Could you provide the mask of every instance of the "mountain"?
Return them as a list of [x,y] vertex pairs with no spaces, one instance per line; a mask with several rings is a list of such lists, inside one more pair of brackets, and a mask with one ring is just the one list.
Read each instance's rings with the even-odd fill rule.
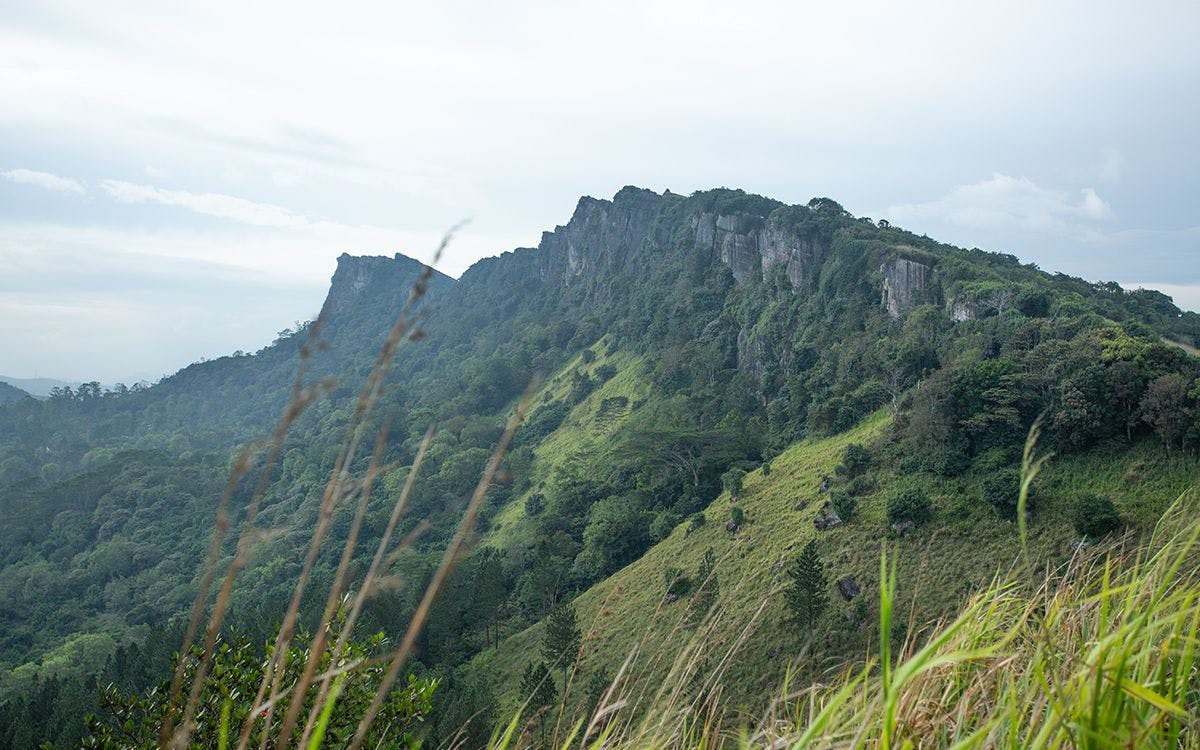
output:
[[[255,353],[194,364],[152,386],[110,392],[92,387],[0,408],[0,598],[0,694],[11,697],[0,717],[0,739],[28,738],[28,695],[55,682],[58,724],[42,722],[39,737],[72,741],[95,676],[142,690],[194,597],[232,455],[248,448],[253,470],[233,487],[233,523],[243,521],[275,422],[299,387],[320,396],[292,419],[254,525],[263,534],[234,591],[230,613],[238,631],[266,639],[291,596],[346,429],[380,349],[418,282],[422,289],[364,432],[366,445],[384,424],[380,475],[362,524],[355,574],[361,576],[430,424],[438,425],[396,535],[413,539],[389,570],[392,586],[370,600],[358,627],[400,637],[512,412],[535,375],[543,377],[480,513],[474,544],[434,603],[414,654],[421,670],[443,679],[431,727],[444,738],[477,709],[493,715],[513,703],[550,615],[571,601],[589,638],[582,667],[590,679],[615,672],[637,642],[657,644],[641,679],[658,679],[700,598],[727,614],[725,641],[764,600],[769,602],[727,692],[746,708],[759,704],[803,643],[772,593],[796,553],[811,539],[826,568],[861,592],[815,620],[811,664],[841,664],[871,647],[862,609],[884,541],[901,549],[900,587],[915,627],[946,613],[1017,554],[1016,472],[1031,425],[1040,425],[1039,448],[1057,454],[1034,489],[1030,535],[1042,565],[1052,566],[1080,540],[1073,524],[1102,496],[1131,528],[1144,531],[1196,475],[1200,425],[1200,362],[1180,347],[1200,345],[1200,315],[1180,312],[1164,294],[1048,273],[1008,255],[961,249],[848,213],[829,197],[796,206],[724,188],[685,196],[626,187],[609,200],[582,198],[569,222],[543,234],[540,244],[479,261],[455,281],[405,257],[340,257],[320,318]],[[304,622],[315,625],[354,512],[338,507],[304,598]],[[347,466],[358,477],[371,462],[365,445]]]
[[31,395],[38,397],[48,397],[53,389],[64,387],[73,387],[78,384],[51,378],[16,378],[0,375],[0,382],[19,389]]
[[0,381],[0,404],[23,400],[23,399],[32,398],[31,394],[21,389],[4,382]]

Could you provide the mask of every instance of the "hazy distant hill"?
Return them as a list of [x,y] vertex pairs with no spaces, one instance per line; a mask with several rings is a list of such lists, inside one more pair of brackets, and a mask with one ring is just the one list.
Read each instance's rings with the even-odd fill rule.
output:
[[30,395],[41,398],[48,397],[54,388],[65,387],[75,387],[78,383],[59,380],[51,378],[17,378],[0,375],[0,383],[5,383],[20,389]]
[[0,404],[21,400],[32,397],[30,393],[1,380],[0,381]]

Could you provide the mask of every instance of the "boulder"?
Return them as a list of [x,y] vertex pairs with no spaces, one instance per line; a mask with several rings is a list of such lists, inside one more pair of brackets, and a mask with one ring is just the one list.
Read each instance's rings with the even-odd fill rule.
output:
[[848,601],[861,594],[861,589],[858,583],[850,576],[846,576],[836,581],[836,586],[839,593],[844,599]]

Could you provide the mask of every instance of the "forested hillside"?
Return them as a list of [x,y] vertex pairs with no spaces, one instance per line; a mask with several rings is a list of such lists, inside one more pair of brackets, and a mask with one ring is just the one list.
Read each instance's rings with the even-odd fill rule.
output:
[[[362,523],[362,539],[380,538],[430,424],[436,427],[396,536],[410,541],[390,559],[389,586],[368,600],[358,629],[400,637],[522,392],[542,378],[483,505],[473,542],[434,603],[409,669],[437,683],[425,728],[444,740],[469,720],[474,741],[551,672],[561,692],[569,661],[579,666],[571,705],[586,705],[639,641],[651,681],[697,631],[728,642],[766,601],[727,691],[747,711],[774,691],[790,659],[805,651],[807,676],[871,648],[869,589],[884,540],[898,545],[900,598],[914,628],[949,612],[1017,556],[1018,471],[1030,427],[1041,425],[1037,450],[1056,454],[1032,489],[1028,528],[1042,567],[1064,560],[1078,542],[1127,527],[1143,531],[1197,477],[1200,405],[1200,314],[1182,312],[1163,294],[1048,273],[1008,255],[961,249],[850,214],[828,197],[795,206],[725,188],[681,197],[627,187],[610,201],[582,198],[570,222],[544,234],[541,244],[478,262],[457,280],[434,273],[416,307],[418,332],[400,346],[367,432],[388,428],[379,449],[382,472]],[[136,694],[161,678],[198,585],[226,478],[242,450],[259,463],[280,414],[301,385],[320,395],[292,422],[254,526],[263,533],[232,594],[230,628],[256,645],[268,639],[290,596],[360,389],[423,267],[409,258],[341,256],[320,316],[260,351],[198,363],[152,386],[104,391],[94,383],[0,406],[0,656],[0,743],[76,742],[100,680]],[[301,608],[303,622],[314,626],[352,524],[349,503],[337,508]],[[574,617],[584,637],[576,660],[538,651],[550,631]],[[257,475],[249,471],[232,492],[233,524],[240,524]],[[364,575],[374,542],[359,543],[352,574]],[[819,581],[817,596],[795,595],[797,580]],[[349,467],[361,475],[372,456],[365,448]]]

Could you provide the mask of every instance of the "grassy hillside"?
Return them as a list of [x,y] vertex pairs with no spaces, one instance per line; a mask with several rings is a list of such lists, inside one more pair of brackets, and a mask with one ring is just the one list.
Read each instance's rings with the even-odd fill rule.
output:
[[[967,597],[998,575],[1010,574],[1020,562],[1016,523],[1002,520],[979,497],[979,480],[988,473],[981,469],[953,479],[906,476],[891,470],[874,473],[877,489],[862,497],[852,521],[824,532],[816,531],[812,520],[823,511],[828,495],[819,491],[823,477],[832,476],[846,446],[886,439],[891,419],[885,409],[850,431],[832,438],[800,441],[773,460],[767,476],[760,469],[747,475],[739,503],[746,520],[736,534],[726,530],[732,499],[724,493],[705,510],[706,525],[690,531],[686,522],[637,561],[580,595],[574,602],[584,640],[574,694],[578,698],[589,675],[615,676],[630,655],[634,658],[626,679],[630,693],[646,701],[683,657],[701,672],[721,666],[725,707],[744,708],[754,714],[776,695],[789,667],[810,679],[876,651],[879,554],[886,548],[897,562],[896,635],[955,614]],[[1080,540],[1070,521],[1076,497],[1089,492],[1110,496],[1131,527],[1148,531],[1168,505],[1200,477],[1200,464],[1195,457],[1168,456],[1160,445],[1146,439],[1133,447],[1116,446],[1051,460],[1034,485],[1036,512],[1030,523],[1029,548],[1037,577],[1071,557]],[[807,634],[788,624],[779,592],[786,583],[786,564],[812,538],[816,538],[830,584],[830,605],[807,642]],[[496,692],[512,707],[521,700],[519,675],[539,652],[544,626],[541,622],[475,657],[472,672],[493,677]],[[710,624],[686,626],[687,598],[668,604],[664,571],[674,567],[693,577],[708,548],[718,557],[719,604]],[[887,496],[918,485],[933,498],[933,521],[900,537],[889,529],[884,513]],[[853,578],[862,594],[846,603],[832,585],[846,576]]]
[[[534,420],[540,410],[569,407],[566,416],[555,429],[533,448],[534,459],[530,487],[497,512],[483,541],[485,545],[507,548],[520,541],[514,537],[525,515],[525,502],[531,494],[544,491],[549,478],[574,456],[592,454],[602,450],[631,414],[648,396],[650,389],[641,372],[646,358],[626,352],[608,353],[607,336],[583,352],[569,362],[545,383],[535,399],[537,406],[529,417]],[[602,382],[583,399],[571,407],[572,379],[577,374]],[[613,368],[615,374],[603,379],[604,368]]]

